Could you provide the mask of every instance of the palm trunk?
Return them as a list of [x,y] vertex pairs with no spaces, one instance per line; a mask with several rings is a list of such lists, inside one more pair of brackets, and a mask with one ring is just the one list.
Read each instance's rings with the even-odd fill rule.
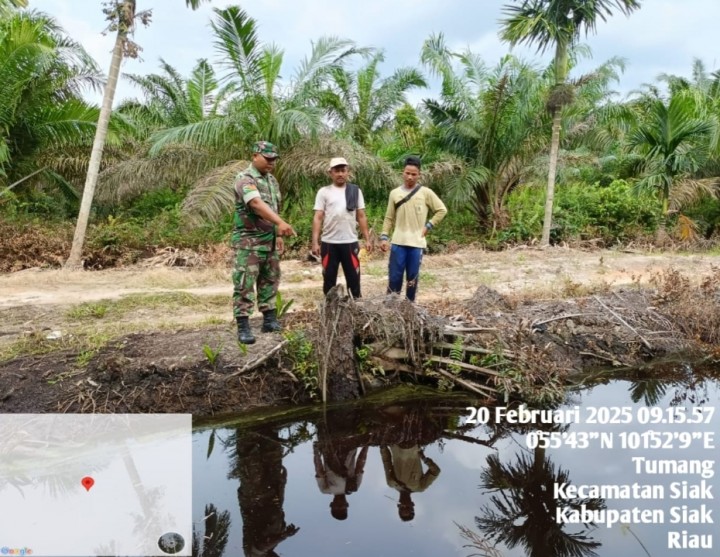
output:
[[551,144],[548,177],[542,235],[541,242],[541,246],[549,246],[550,232],[552,225],[552,219],[554,199],[554,195],[557,167],[559,149],[561,125],[561,108],[555,108],[553,116]]
[[[550,232],[552,225],[552,217],[557,166],[560,139],[562,106],[558,103],[555,103],[552,108],[552,128],[551,145],[545,207],[542,236],[540,246],[549,246]],[[568,70],[568,44],[561,40],[557,40],[554,64],[555,76],[555,87],[565,84]]]
[[98,121],[84,188],[70,255],[65,264],[65,268],[76,269],[82,267],[81,257],[91,208],[110,119],[114,97],[124,50],[124,45],[128,32],[131,27],[135,11],[135,0],[126,3],[125,9],[121,12],[127,19],[122,17],[118,24],[118,30],[107,82],[105,87],[102,105]]

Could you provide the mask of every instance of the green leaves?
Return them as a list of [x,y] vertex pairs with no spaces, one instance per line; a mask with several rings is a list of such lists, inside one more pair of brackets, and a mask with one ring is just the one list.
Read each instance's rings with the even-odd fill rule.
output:
[[425,175],[430,184],[441,188],[446,200],[456,207],[471,207],[480,227],[490,227],[501,216],[505,197],[518,182],[524,167],[547,145],[543,105],[544,95],[549,85],[548,81],[540,71],[511,56],[506,57],[494,68],[487,68],[480,57],[469,51],[458,53],[449,51],[442,36],[433,36],[423,44],[422,58],[433,74],[443,77],[440,101],[425,101],[425,106],[434,125],[432,143],[442,153],[435,164],[430,165]]
[[520,44],[536,45],[540,53],[561,43],[569,47],[575,44],[582,33],[588,34],[595,31],[598,20],[606,21],[616,10],[627,16],[640,7],[640,0],[524,0],[515,4],[506,5],[503,9],[505,16],[501,21],[501,39],[508,42],[513,46]]
[[[705,117],[693,93],[679,91],[667,102],[659,98],[650,101],[643,105],[647,110],[641,117],[640,123],[630,135],[628,143],[629,148],[643,155],[644,176],[639,184],[640,187],[656,189],[664,205],[664,214],[671,208],[677,208],[701,194],[717,194],[716,183],[694,179],[697,173],[707,162],[711,154],[710,143],[716,132],[717,121]],[[679,194],[671,203],[671,197],[674,187],[680,185]]]
[[[48,169],[60,172],[60,166],[46,156],[49,150],[68,150],[79,145],[88,145],[94,133],[98,111],[79,98],[80,92],[87,87],[94,88],[100,83],[101,75],[92,59],[79,44],[65,36],[62,30],[52,18],[37,12],[23,13],[17,12],[0,19],[0,176],[7,176],[10,184],[26,176],[34,176],[18,187],[18,191],[50,176],[45,172],[34,174],[38,169]],[[64,177],[55,174],[62,182]]]

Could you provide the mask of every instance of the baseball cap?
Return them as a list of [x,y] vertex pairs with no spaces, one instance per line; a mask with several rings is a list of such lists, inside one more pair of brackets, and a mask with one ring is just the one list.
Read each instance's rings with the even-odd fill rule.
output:
[[330,161],[328,169],[329,170],[338,166],[349,166],[345,158],[341,157],[335,157],[330,160]]
[[253,154],[257,153],[262,155],[267,158],[276,158],[279,156],[276,147],[271,143],[267,141],[259,141],[253,144]]

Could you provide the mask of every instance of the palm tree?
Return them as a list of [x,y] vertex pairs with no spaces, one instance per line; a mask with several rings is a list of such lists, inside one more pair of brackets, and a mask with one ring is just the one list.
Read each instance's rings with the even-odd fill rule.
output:
[[76,148],[89,144],[97,122],[97,110],[80,99],[83,88],[100,88],[101,76],[97,66],[81,45],[70,39],[51,17],[38,12],[11,12],[0,19],[0,183],[7,186],[0,192],[1,196],[16,187],[46,182],[52,183],[71,195],[77,196],[71,184],[73,170],[65,164],[66,154]]
[[256,22],[237,6],[221,10],[216,8],[211,24],[215,38],[215,48],[223,73],[219,79],[228,92],[228,99],[217,114],[209,116],[200,121],[157,131],[152,137],[153,145],[149,152],[150,157],[160,157],[169,150],[184,149],[184,162],[177,160],[177,168],[187,168],[186,179],[196,182],[184,203],[183,212],[195,219],[214,220],[227,213],[234,203],[232,178],[247,165],[252,143],[262,137],[276,144],[283,154],[276,172],[286,194],[304,182],[299,170],[287,161],[302,161],[302,172],[313,178],[318,170],[323,179],[327,176],[325,166],[329,156],[359,151],[363,162],[376,166],[369,156],[351,142],[338,142],[329,149],[326,119],[327,112],[319,103],[320,91],[327,90],[332,74],[338,72],[353,54],[365,55],[368,50],[357,48],[352,41],[332,37],[319,39],[313,43],[310,55],[303,60],[288,83],[282,83],[280,76],[284,52],[273,45],[265,45],[258,39]]
[[390,77],[381,79],[378,67],[384,59],[383,52],[375,53],[366,66],[354,72],[341,67],[332,70],[332,85],[322,92],[321,105],[325,107],[339,132],[348,136],[361,145],[369,148],[372,137],[391,122],[396,109],[407,102],[406,93],[415,88],[428,86],[425,79],[417,69],[409,67],[397,69]]
[[323,128],[325,112],[316,101],[319,89],[334,69],[340,67],[348,57],[358,52],[351,41],[332,37],[320,39],[313,44],[311,55],[303,60],[289,84],[280,83],[280,75],[284,54],[282,50],[273,45],[265,45],[258,39],[256,22],[237,6],[216,10],[211,25],[215,40],[215,49],[224,73],[220,78],[233,95],[224,108],[223,113],[198,123],[173,127],[155,134],[151,156],[169,145],[181,143],[190,146],[225,150],[225,154],[238,154],[238,145],[244,154],[248,155],[251,144],[262,136],[285,150],[295,141],[306,135],[317,135]]
[[[193,125],[208,119],[220,117],[233,88],[232,83],[221,86],[212,65],[205,59],[198,60],[189,77],[185,78],[172,66],[161,59],[162,73],[143,76],[133,75],[125,76],[141,89],[144,99],[127,101],[118,106],[114,113],[130,125],[132,133],[126,140],[127,149],[124,160],[110,166],[100,174],[97,198],[102,201],[119,201],[150,189],[187,184],[188,175],[192,176],[208,170],[196,156],[199,167],[188,173],[187,161],[194,151],[186,147],[176,146],[164,149],[153,157],[148,156],[148,152],[152,146],[151,137],[165,129]],[[186,164],[177,164],[178,159],[182,159]]]
[[192,555],[196,557],[222,557],[225,551],[229,538],[229,533],[231,522],[231,516],[229,511],[224,511],[220,513],[213,503],[205,506],[204,518],[205,526],[203,533],[194,530],[192,538]]
[[23,8],[28,6],[28,0],[0,0],[0,16],[4,16],[13,12],[17,8]]
[[693,92],[679,90],[668,101],[658,98],[646,101],[647,113],[641,116],[640,122],[628,139],[628,146],[642,157],[643,177],[638,186],[656,190],[662,203],[663,216],[664,220],[671,209],[677,210],[704,195],[717,196],[720,192],[720,177],[699,178],[698,173],[706,165],[712,150],[711,145],[718,132],[716,120],[706,117]]
[[578,41],[583,31],[587,34],[595,31],[598,20],[606,21],[615,8],[627,16],[640,7],[640,0],[522,0],[519,6],[509,5],[504,8],[507,17],[502,21],[501,38],[513,46],[524,43],[537,45],[539,51],[543,52],[550,47],[555,46],[554,69],[554,85],[546,105],[552,117],[552,131],[546,200],[541,245],[545,246],[549,244],[557,164],[560,141],[562,108],[572,102],[573,90],[567,84],[569,51]]
[[[111,6],[105,10],[111,22],[111,26],[117,33],[111,61],[108,79],[105,87],[100,114],[98,120],[77,222],[70,254],[65,264],[66,268],[81,268],[81,255],[94,194],[112,110],[112,106],[122,60],[124,55],[136,55],[137,51],[129,38],[133,31],[136,18],[136,0],[116,0]],[[185,0],[186,5],[196,10],[202,2],[207,0]]]
[[193,69],[189,78],[185,78],[171,65],[161,58],[160,65],[163,73],[144,75],[126,74],[126,77],[142,91],[145,102],[135,101],[123,103],[117,110],[132,116],[142,127],[150,132],[155,132],[160,129],[196,123],[207,117],[217,116],[220,112],[220,108],[227,100],[230,88],[226,86],[221,89],[215,70],[206,59],[199,59]]
[[519,183],[523,170],[544,148],[547,142],[543,129],[542,99],[547,85],[540,71],[511,56],[505,56],[494,69],[488,69],[480,58],[471,52],[453,53],[448,50],[442,35],[429,37],[423,46],[421,59],[433,74],[442,78],[440,101],[426,100],[424,104],[432,123],[429,142],[431,148],[439,152],[436,163],[430,166],[426,175],[429,184],[443,184],[449,201],[459,207],[469,205],[477,218],[479,227],[487,229],[505,225],[504,205],[507,194]]
[[[706,177],[716,176],[720,174],[720,72],[708,73],[704,63],[698,59],[694,59],[692,67],[692,79],[673,75],[661,74],[658,79],[667,83],[671,97],[680,94],[691,97],[696,106],[696,110],[698,118],[708,121],[713,128],[708,145],[708,157],[703,166],[699,171],[699,175]],[[662,97],[658,94],[653,98],[657,99]]]

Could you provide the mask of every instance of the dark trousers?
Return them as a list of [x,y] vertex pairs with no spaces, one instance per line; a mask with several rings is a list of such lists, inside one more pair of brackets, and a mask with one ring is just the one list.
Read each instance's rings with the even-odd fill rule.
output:
[[400,293],[402,289],[403,280],[406,276],[407,281],[406,292],[406,297],[411,301],[415,301],[421,263],[423,254],[423,248],[404,246],[392,244],[391,246],[389,262],[389,272],[388,293]]
[[324,295],[336,285],[339,266],[342,265],[343,272],[345,276],[347,288],[354,298],[361,298],[360,281],[360,264],[358,256],[359,252],[359,246],[358,242],[343,244],[334,244],[321,242],[321,256],[324,278],[323,289]]

